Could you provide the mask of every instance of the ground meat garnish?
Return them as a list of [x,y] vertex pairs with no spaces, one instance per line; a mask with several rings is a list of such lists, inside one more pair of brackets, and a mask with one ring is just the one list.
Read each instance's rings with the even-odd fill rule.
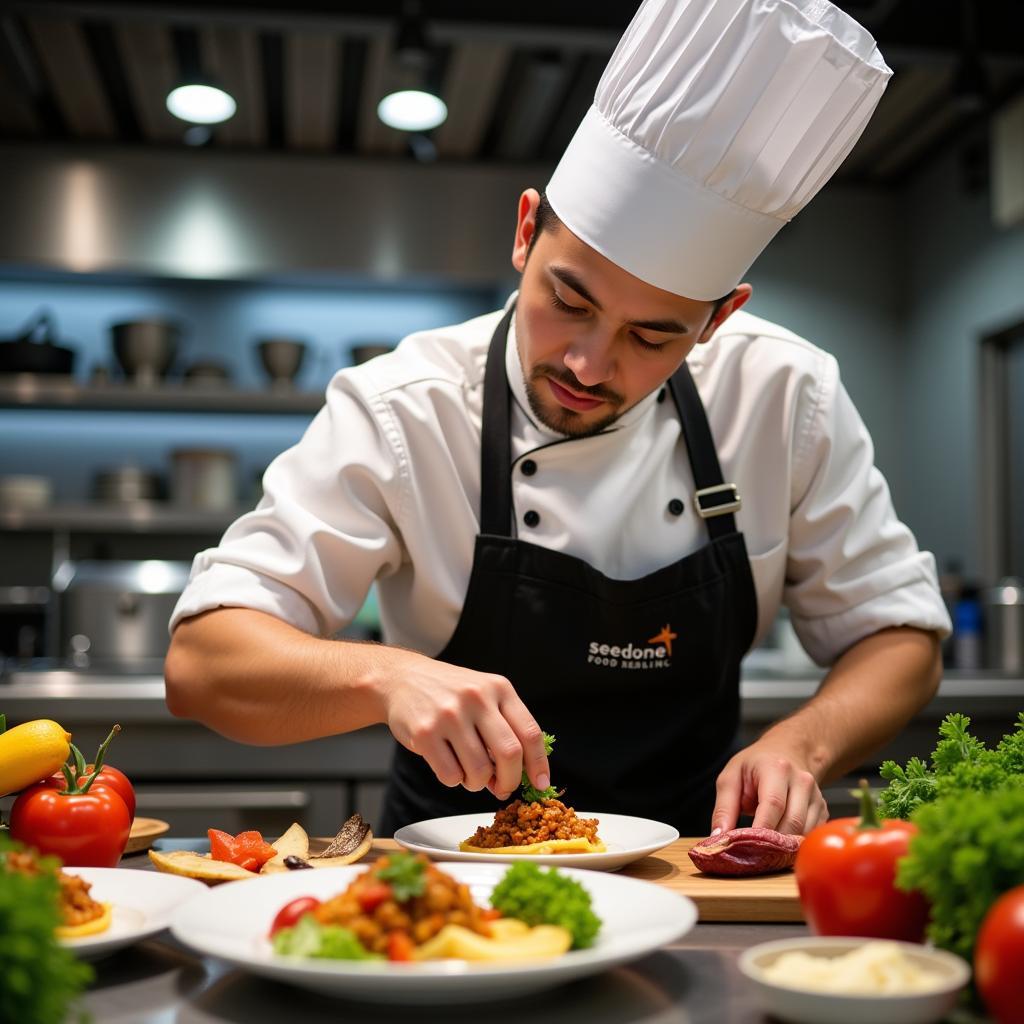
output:
[[473,846],[488,849],[513,846],[520,846],[549,841],[585,838],[591,842],[597,842],[598,819],[578,818],[573,808],[567,806],[557,799],[546,799],[528,803],[518,799],[497,812],[493,824],[479,827],[468,843]]
[[[56,875],[60,886],[58,907],[61,917],[61,924],[69,927],[81,925],[98,918],[104,914],[104,906],[92,899],[89,893],[91,884],[78,877],[59,870]],[[4,864],[7,870],[34,876],[40,874],[42,869],[37,856],[33,850],[7,852]]]
[[103,906],[89,896],[91,884],[76,876],[60,872],[57,877],[60,884],[60,898],[59,907],[64,925],[69,927],[81,925],[101,917],[104,912]]

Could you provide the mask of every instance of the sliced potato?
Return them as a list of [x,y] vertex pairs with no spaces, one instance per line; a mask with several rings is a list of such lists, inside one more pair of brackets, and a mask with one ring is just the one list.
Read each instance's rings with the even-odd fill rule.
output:
[[208,854],[200,854],[188,851],[174,851],[165,853],[149,850],[147,855],[159,871],[197,879],[211,883],[254,878],[257,874],[232,863],[215,860]]
[[549,840],[544,842],[514,846],[488,848],[473,846],[469,840],[459,843],[459,851],[498,855],[518,854],[523,855],[578,854],[605,852],[607,848],[599,838],[596,842],[591,842],[584,837],[565,840]]
[[517,932],[507,926],[503,937],[499,928],[495,937],[488,938],[462,926],[449,924],[416,950],[416,959],[454,958],[475,961],[526,961],[556,957],[569,950],[572,940],[570,933],[563,927],[543,924]]
[[300,824],[295,822],[288,829],[277,841],[272,844],[277,852],[275,856],[261,867],[261,874],[289,871],[283,860],[289,856],[295,856],[308,861],[309,853],[309,837]]

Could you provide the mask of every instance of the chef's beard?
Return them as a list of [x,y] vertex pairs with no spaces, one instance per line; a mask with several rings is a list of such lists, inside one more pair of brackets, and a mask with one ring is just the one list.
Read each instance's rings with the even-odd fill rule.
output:
[[[599,385],[591,387],[583,386],[570,371],[542,365],[533,368],[525,382],[527,399],[534,416],[546,427],[573,438],[588,437],[602,432],[618,419],[623,411],[624,400],[620,394]],[[550,378],[580,394],[603,400],[612,406],[612,411],[600,418],[592,421],[583,420],[584,414],[561,406],[552,398],[553,408],[544,404],[539,390],[545,378]]]

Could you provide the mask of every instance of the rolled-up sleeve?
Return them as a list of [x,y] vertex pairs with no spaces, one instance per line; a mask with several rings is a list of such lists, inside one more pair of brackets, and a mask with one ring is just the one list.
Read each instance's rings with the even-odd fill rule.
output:
[[836,362],[830,356],[811,396],[795,458],[784,600],[801,643],[816,662],[827,667],[858,640],[887,627],[912,626],[946,635],[950,630],[949,617],[939,592],[933,555],[919,550],[913,534],[896,516],[886,481],[875,466],[873,445],[867,430],[839,378]]
[[403,558],[402,540],[394,519],[401,497],[402,468],[393,446],[397,432],[389,428],[388,409],[381,400],[375,409],[341,375],[329,387],[325,407],[317,414],[299,443],[275,458],[264,475],[264,495],[257,507],[230,525],[217,547],[200,552],[194,559],[189,582],[174,610],[169,626],[171,630],[184,618],[218,607],[244,607],[267,612],[313,634],[330,636],[347,626],[358,612],[374,579],[395,569]]

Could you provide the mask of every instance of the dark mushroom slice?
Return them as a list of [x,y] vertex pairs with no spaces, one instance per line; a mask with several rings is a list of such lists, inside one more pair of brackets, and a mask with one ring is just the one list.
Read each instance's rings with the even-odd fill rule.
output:
[[344,823],[334,839],[322,853],[313,856],[309,859],[322,859],[330,857],[345,856],[355,851],[364,841],[370,829],[369,824],[357,812]]

